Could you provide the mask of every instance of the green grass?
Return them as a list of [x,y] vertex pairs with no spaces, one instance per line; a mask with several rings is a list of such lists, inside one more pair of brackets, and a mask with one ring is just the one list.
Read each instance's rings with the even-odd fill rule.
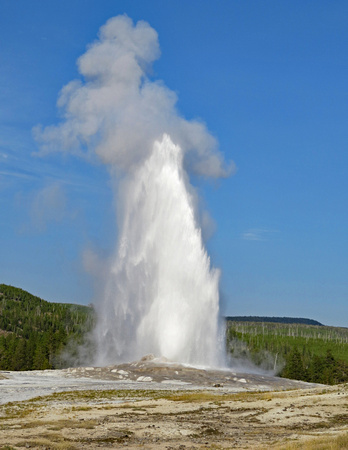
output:
[[294,442],[275,447],[279,450],[344,450],[348,448],[348,433],[344,433],[338,436],[331,436],[317,437],[297,442]]

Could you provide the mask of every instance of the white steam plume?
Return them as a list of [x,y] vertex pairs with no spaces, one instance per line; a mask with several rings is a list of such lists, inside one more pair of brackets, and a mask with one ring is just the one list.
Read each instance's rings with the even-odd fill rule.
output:
[[189,170],[208,177],[226,177],[231,169],[224,167],[223,158],[217,147],[217,142],[208,132],[203,124],[197,121],[187,121],[178,115],[175,105],[177,100],[176,95],[159,81],[150,81],[146,74],[151,70],[151,65],[160,55],[157,32],[147,23],[140,20],[135,26],[127,16],[117,16],[109,20],[100,30],[98,40],[90,45],[85,53],[78,59],[78,68],[85,81],[76,80],[69,83],[62,89],[57,105],[62,109],[64,120],[60,125],[34,129],[35,137],[41,145],[41,153],[55,150],[97,154],[104,163],[113,165],[124,170],[128,170],[142,163],[151,153],[154,140],[160,139],[164,133],[169,134],[174,142],[179,145],[188,157]]
[[219,340],[219,296],[218,292],[219,272],[210,267],[210,261],[203,245],[201,229],[196,208],[196,194],[188,179],[189,171],[207,177],[227,177],[232,167],[227,169],[216,142],[201,122],[184,120],[175,109],[176,95],[160,82],[151,81],[147,76],[153,63],[160,55],[157,33],[146,22],[140,21],[135,25],[127,16],[119,16],[109,20],[100,30],[99,37],[78,60],[78,68],[85,81],[73,81],[63,88],[58,101],[65,119],[60,125],[34,129],[36,137],[41,144],[41,153],[60,150],[97,157],[109,166],[112,176],[122,173],[121,181],[116,177],[116,201],[118,212],[119,243],[103,274],[103,293],[97,308],[99,317],[95,333],[98,349],[98,364],[109,364],[137,357],[150,352],[188,363],[215,365],[221,362],[221,346]]

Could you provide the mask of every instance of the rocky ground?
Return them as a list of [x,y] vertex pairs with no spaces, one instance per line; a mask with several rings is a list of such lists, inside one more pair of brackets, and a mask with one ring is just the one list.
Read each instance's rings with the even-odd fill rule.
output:
[[341,385],[332,387],[308,384],[261,375],[243,374],[230,371],[215,371],[191,368],[166,362],[145,359],[131,364],[101,368],[80,368],[61,371],[43,371],[20,373],[1,373],[6,379],[0,381],[0,448],[70,449],[121,448],[165,449],[238,448],[348,448],[348,385]]

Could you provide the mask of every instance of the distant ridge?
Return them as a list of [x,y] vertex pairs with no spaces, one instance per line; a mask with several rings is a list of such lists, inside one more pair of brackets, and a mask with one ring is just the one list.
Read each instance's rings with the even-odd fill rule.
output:
[[225,318],[227,321],[242,322],[270,322],[274,323],[295,324],[302,324],[320,326],[324,326],[323,324],[317,321],[311,319],[303,318],[281,317],[273,317],[251,316],[228,316]]

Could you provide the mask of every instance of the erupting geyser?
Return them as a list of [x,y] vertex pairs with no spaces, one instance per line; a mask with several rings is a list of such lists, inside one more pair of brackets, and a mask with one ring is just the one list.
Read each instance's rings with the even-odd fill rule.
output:
[[98,158],[109,167],[111,176],[115,178],[115,192],[118,222],[118,243],[115,253],[102,275],[104,288],[97,303],[98,322],[94,333],[99,364],[111,364],[138,358],[148,353],[185,363],[215,366],[222,361],[222,348],[219,337],[219,296],[218,292],[219,272],[211,268],[209,258],[204,248],[198,216],[195,191],[189,181],[189,171],[208,177],[223,177],[229,175],[216,141],[199,121],[188,121],[179,116],[175,107],[176,95],[160,82],[150,80],[145,73],[159,54],[157,34],[146,22],[138,22],[135,26],[126,15],[110,19],[100,30],[99,37],[78,60],[79,71],[85,80],[73,81],[63,88],[58,103],[62,109],[65,120],[58,125],[35,130],[43,153],[54,150],[70,151]]
[[216,365],[219,361],[218,330],[219,297],[218,290],[219,272],[210,269],[210,262],[203,246],[200,228],[195,217],[194,205],[184,168],[181,148],[175,145],[166,134],[161,142],[155,141],[152,154],[142,166],[124,180],[121,190],[123,197],[121,203],[119,247],[110,271],[104,297],[100,306],[100,318],[96,331],[100,361],[109,363],[120,360],[128,360],[150,353],[164,356],[172,360],[200,364]]

